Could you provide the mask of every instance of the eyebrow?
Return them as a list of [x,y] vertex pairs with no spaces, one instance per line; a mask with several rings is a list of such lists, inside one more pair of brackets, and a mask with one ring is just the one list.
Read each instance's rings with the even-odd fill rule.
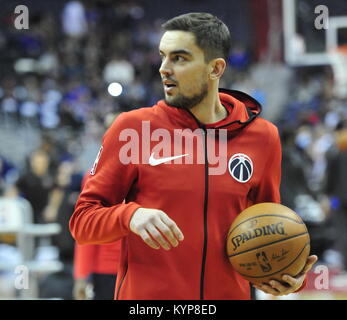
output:
[[[183,49],[178,49],[180,50],[175,50],[170,52],[169,54],[186,54],[184,55],[192,56],[192,53],[190,51]],[[159,50],[160,54],[164,54],[165,53],[161,50]]]

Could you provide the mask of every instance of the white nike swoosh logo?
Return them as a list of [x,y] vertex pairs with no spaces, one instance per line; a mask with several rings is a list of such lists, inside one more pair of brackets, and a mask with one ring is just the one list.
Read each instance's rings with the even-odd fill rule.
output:
[[181,155],[169,157],[162,158],[158,159],[154,158],[154,153],[152,153],[149,159],[149,164],[152,166],[156,166],[169,161],[184,157],[188,155],[188,154]]

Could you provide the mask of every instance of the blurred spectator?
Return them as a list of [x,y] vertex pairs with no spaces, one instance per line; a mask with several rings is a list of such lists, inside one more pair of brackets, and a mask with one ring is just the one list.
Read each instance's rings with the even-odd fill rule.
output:
[[42,214],[44,222],[54,222],[60,225],[62,231],[57,235],[53,237],[52,244],[58,249],[59,255],[59,259],[64,265],[64,269],[58,273],[54,273],[44,278],[40,285],[40,298],[58,297],[69,300],[73,299],[73,267],[74,241],[69,231],[68,226],[69,219],[73,212],[75,203],[80,190],[81,180],[81,174],[76,171],[74,162],[70,159],[66,159],[59,164],[55,179],[55,183],[49,195],[48,202]]
[[12,97],[11,96],[7,96],[6,98],[5,96],[1,103],[1,110],[5,119],[5,124],[7,125],[9,121],[10,122],[15,120],[17,115],[18,108],[18,104],[16,100]]
[[[306,224],[311,237],[311,252],[319,257],[319,259],[323,259],[324,252],[333,247],[336,236],[333,228],[331,218],[322,209],[317,199],[316,193],[310,188],[309,183],[310,168],[313,166],[313,161],[306,152],[305,148],[309,140],[303,139],[303,130],[296,135],[295,131],[291,128],[285,128],[282,133],[282,168],[281,191],[281,203],[291,208],[300,215]],[[302,138],[297,138],[300,134]]]
[[105,82],[108,83],[115,82],[119,82],[123,85],[131,85],[131,84],[134,80],[134,68],[132,64],[125,59],[115,55],[106,65],[103,72],[103,77]]
[[0,197],[5,195],[7,191],[11,188],[18,177],[18,171],[14,166],[14,165],[9,162],[6,158],[0,155]]
[[331,206],[336,222],[336,233],[338,234],[336,246],[336,249],[343,254],[344,263],[344,267],[347,268],[347,249],[346,245],[347,241],[347,127],[337,131],[336,136],[336,149],[331,152],[328,160],[326,193],[331,197]]
[[236,45],[233,47],[228,60],[229,60],[230,65],[234,68],[238,70],[244,70],[248,67],[250,63],[250,59],[249,54],[244,46],[240,45]]
[[48,90],[43,94],[43,96],[40,113],[40,121],[41,125],[43,128],[52,129],[57,128],[60,122],[59,109],[59,105],[62,98],[62,94],[57,90],[53,87],[53,88],[46,89]]
[[292,128],[284,128],[281,136],[282,146],[282,169],[281,192],[281,202],[285,205],[291,208],[295,208],[295,200],[298,195],[307,195],[312,194],[308,185],[307,168],[312,167],[312,162],[302,147],[301,142],[296,142],[297,136],[295,130]]
[[62,229],[60,234],[54,237],[53,242],[59,249],[60,259],[66,263],[72,263],[73,258],[74,242],[68,229],[68,224],[70,217],[73,212],[75,203],[79,193],[81,181],[81,173],[75,172],[74,163],[70,160],[64,160],[58,167],[54,186],[49,195],[48,201],[42,214],[44,222],[58,222]]
[[[97,245],[83,245],[75,244],[74,257],[74,299],[79,300],[93,299],[94,300],[113,300],[120,255],[120,248],[121,242],[118,241],[113,243]],[[89,172],[83,176],[82,189],[89,176]],[[87,288],[90,283],[92,287],[92,295],[88,295]]]
[[34,151],[29,157],[27,162],[27,166],[25,170],[19,178],[16,184],[18,194],[22,196],[28,200],[32,206],[33,210],[34,220],[35,223],[44,223],[43,213],[48,203],[48,199],[54,183],[50,166],[52,162],[49,154],[43,150],[38,149]]
[[83,4],[79,1],[69,1],[65,6],[63,11],[62,18],[62,23],[63,29],[65,34],[71,37],[79,37],[84,36],[87,32],[87,24],[85,10]]

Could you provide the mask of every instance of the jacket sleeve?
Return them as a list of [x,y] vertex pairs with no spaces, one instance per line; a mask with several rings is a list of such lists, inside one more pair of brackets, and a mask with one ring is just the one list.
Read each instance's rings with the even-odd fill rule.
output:
[[120,160],[119,152],[124,142],[120,142],[119,136],[122,131],[132,127],[130,118],[121,113],[104,135],[102,145],[93,167],[92,172],[86,180],[82,191],[77,201],[74,212],[70,220],[69,226],[72,235],[78,244],[99,244],[113,242],[125,236],[130,232],[129,227],[129,223],[133,214],[140,206],[138,203],[122,201],[127,197],[132,186],[137,177],[137,167],[133,164],[123,164]]
[[281,143],[277,127],[271,124],[270,127],[269,141],[267,153],[268,157],[264,166],[262,176],[255,195],[255,203],[270,202],[280,203],[281,198],[280,197],[281,168],[282,154]]

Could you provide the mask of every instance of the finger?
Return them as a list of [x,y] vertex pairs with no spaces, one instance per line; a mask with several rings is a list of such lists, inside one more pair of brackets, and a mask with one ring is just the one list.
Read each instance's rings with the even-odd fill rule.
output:
[[285,294],[291,287],[291,285],[289,286],[282,283],[278,281],[273,280],[272,279],[269,283],[272,288],[277,290],[280,294]]
[[160,244],[160,246],[166,250],[170,250],[171,248],[171,247],[167,241],[165,239],[161,233],[157,230],[155,226],[151,225],[148,225],[146,229],[150,235],[156,242]]
[[287,288],[287,292],[284,294],[287,294],[295,292],[300,288],[301,288],[305,279],[306,275],[304,274],[294,277],[288,276],[289,275],[285,275],[281,278],[290,286]]
[[272,294],[272,295],[276,296],[280,295],[280,291],[279,293],[277,290],[266,284],[260,284],[258,285],[259,289],[268,294]]
[[163,214],[161,217],[161,219],[163,222],[165,224],[170,228],[175,236],[179,241],[183,241],[184,240],[184,236],[182,232],[174,221],[171,219],[163,212]]
[[146,230],[141,230],[138,234],[147,245],[154,249],[159,249],[160,247],[157,243],[156,244]]
[[265,293],[268,293],[264,291],[261,287],[261,285],[255,285],[254,283],[253,287],[256,289]]
[[164,224],[162,220],[160,220],[155,223],[156,228],[164,235],[173,247],[175,247],[178,245],[178,241],[175,237],[171,229],[165,224]]
[[289,275],[283,275],[282,278],[282,280],[288,284],[288,285],[293,287],[298,286],[298,283],[301,282],[301,281],[304,276],[305,275],[301,275],[297,278],[295,278]]
[[299,276],[304,275],[310,271],[313,265],[316,261],[312,262],[308,261],[301,272],[297,275]]
[[307,260],[306,264],[302,272],[303,273],[307,273],[317,261],[318,259],[319,258],[315,255],[311,255],[313,256],[309,256]]

